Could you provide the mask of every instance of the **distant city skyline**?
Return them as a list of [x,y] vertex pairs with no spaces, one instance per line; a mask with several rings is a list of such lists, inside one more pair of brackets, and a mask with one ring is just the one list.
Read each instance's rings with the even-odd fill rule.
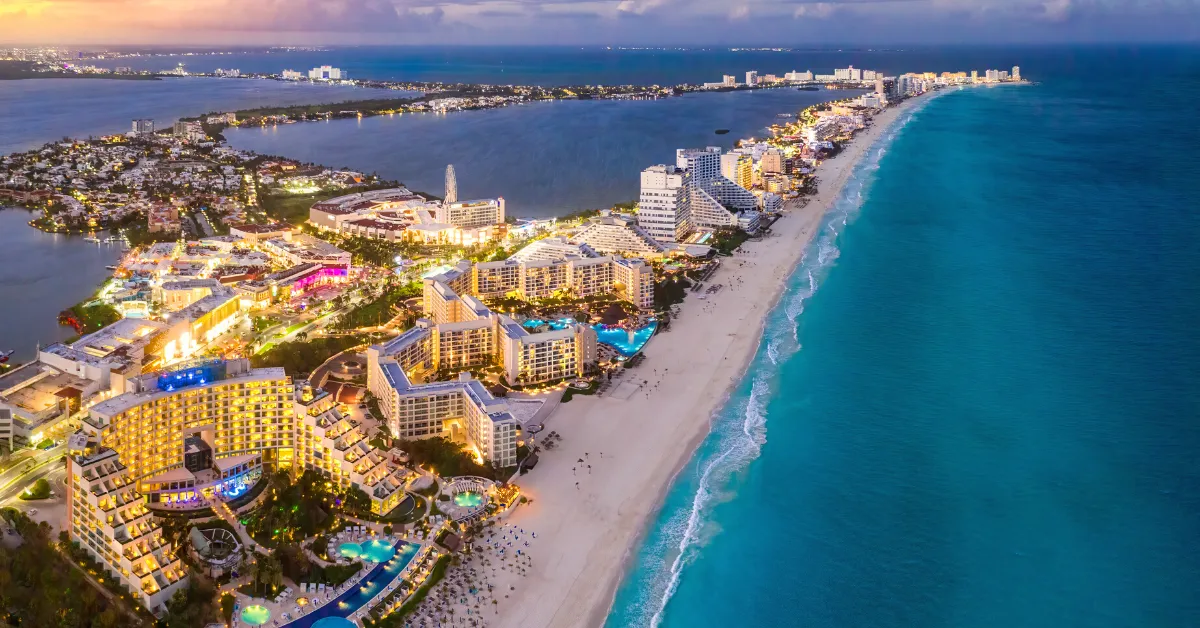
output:
[[1200,6],[1185,0],[878,0],[847,0],[827,2],[780,0],[264,0],[252,3],[223,0],[8,0],[0,4],[0,45],[344,45],[415,44],[754,45],[926,43],[930,44],[1143,41],[1200,41]]

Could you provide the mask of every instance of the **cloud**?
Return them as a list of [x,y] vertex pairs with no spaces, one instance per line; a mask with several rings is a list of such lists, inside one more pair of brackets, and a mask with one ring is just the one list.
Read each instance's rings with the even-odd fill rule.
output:
[[453,43],[592,44],[707,44],[894,43],[914,40],[935,43],[1128,38],[1163,39],[1162,32],[1194,41],[1200,34],[1200,0],[0,0],[0,40],[18,43],[231,44],[247,45],[298,44]]
[[831,16],[838,11],[838,7],[827,2],[819,2],[812,4],[802,4],[796,7],[793,12],[793,18],[806,18],[825,19]]
[[618,14],[637,15],[644,15],[652,13],[662,6],[668,4],[669,0],[620,0],[617,5],[616,10]]

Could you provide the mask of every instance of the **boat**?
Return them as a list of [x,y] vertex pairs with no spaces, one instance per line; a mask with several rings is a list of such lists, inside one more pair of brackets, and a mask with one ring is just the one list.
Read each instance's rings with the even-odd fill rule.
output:
[[84,242],[95,243],[99,243],[102,241],[98,238],[93,236],[88,236],[83,238]]
[[805,87],[801,87],[795,88],[799,91],[819,91],[819,88],[814,86],[807,86]]
[[729,129],[716,129],[714,134],[721,135],[727,134],[730,132]]
[[115,265],[110,265],[105,267],[106,269],[111,271],[115,271],[119,269],[119,267]]
[[14,350],[9,350],[5,351],[0,351],[0,364],[6,363],[14,352]]

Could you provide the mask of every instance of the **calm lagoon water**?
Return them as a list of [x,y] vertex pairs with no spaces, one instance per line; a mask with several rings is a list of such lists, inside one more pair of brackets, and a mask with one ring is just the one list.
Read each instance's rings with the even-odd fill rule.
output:
[[[411,189],[442,195],[446,164],[455,165],[460,198],[505,197],[508,213],[524,217],[553,216],[637,199],[640,170],[653,164],[674,163],[676,148],[712,145],[730,148],[737,139],[763,134],[779,113],[793,113],[811,104],[848,96],[847,92],[800,92],[792,88],[755,91],[701,94],[646,101],[564,101],[535,103],[485,111],[387,116],[231,130],[224,135],[235,147],[372,172],[405,182]],[[715,135],[716,129],[730,129],[727,135]]]
[[140,81],[89,79],[48,79],[0,81],[0,156],[16,151],[27,150],[64,137],[82,137],[129,132],[132,119],[148,118],[155,120],[157,128],[170,128],[178,118],[199,115],[204,113],[278,105],[339,102],[354,100],[412,96],[408,92],[260,80],[181,77],[152,81]]

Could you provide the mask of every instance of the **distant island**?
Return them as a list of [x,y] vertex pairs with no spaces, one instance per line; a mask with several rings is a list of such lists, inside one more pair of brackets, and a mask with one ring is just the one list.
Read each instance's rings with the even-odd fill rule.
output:
[[60,71],[46,71],[36,69],[33,62],[14,60],[0,60],[0,80],[48,79],[53,78],[84,79],[135,80],[161,80],[158,76],[146,74],[92,73],[87,73]]

